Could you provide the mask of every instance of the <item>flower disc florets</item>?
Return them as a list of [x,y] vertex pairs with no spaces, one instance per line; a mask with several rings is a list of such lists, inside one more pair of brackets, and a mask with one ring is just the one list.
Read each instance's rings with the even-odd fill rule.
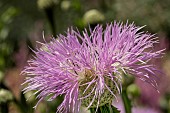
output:
[[38,103],[46,97],[50,97],[48,100],[50,101],[56,98],[57,96],[64,95],[64,100],[58,108],[59,113],[63,112],[67,113],[70,112],[77,113],[81,105],[88,108],[93,107],[97,107],[107,103],[111,103],[114,98],[116,98],[116,94],[121,92],[121,82],[122,74],[130,74],[139,78],[149,83],[154,86],[157,85],[155,81],[156,77],[155,73],[158,72],[153,65],[147,63],[152,59],[157,58],[161,54],[162,50],[158,51],[153,51],[153,45],[158,42],[154,36],[147,33],[142,32],[138,31],[143,27],[137,27],[132,24],[128,25],[128,24],[123,25],[115,22],[114,24],[107,25],[105,29],[100,25],[96,26],[93,32],[90,28],[89,33],[86,29],[82,34],[77,31],[72,30],[74,29],[69,29],[66,35],[67,36],[59,35],[57,39],[52,39],[51,43],[46,43],[42,44],[42,48],[38,49],[34,51],[35,55],[34,60],[28,60],[29,66],[25,67],[24,73],[26,73],[28,77],[27,77],[25,82],[27,86],[24,90],[25,92],[33,90],[36,90],[38,95],[39,101]]

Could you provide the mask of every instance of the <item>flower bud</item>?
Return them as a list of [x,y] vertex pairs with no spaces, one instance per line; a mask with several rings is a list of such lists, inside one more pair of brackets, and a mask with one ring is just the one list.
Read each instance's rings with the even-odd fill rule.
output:
[[70,8],[71,4],[71,2],[67,0],[65,0],[61,2],[61,9],[64,10],[68,10]]
[[139,97],[140,95],[140,89],[139,88],[136,84],[132,84],[127,87],[127,91],[128,95],[132,98]]
[[5,89],[0,89],[0,103],[5,103],[13,99],[13,96],[11,92]]
[[83,21],[85,25],[92,24],[104,21],[105,19],[104,15],[102,13],[95,9],[92,9],[88,11],[84,14],[83,19]]
[[59,3],[59,0],[38,0],[37,3],[39,8],[41,9],[45,9],[53,6],[54,5]]

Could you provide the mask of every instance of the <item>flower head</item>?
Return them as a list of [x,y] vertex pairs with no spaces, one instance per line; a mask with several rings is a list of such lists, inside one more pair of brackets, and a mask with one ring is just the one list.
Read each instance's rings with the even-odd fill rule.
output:
[[158,42],[157,38],[150,34],[138,31],[143,27],[137,27],[133,24],[127,25],[129,24],[124,25],[116,22],[113,24],[108,24],[105,29],[100,25],[96,26],[94,30],[85,30],[82,34],[77,31],[72,30],[74,29],[69,29],[65,36],[63,35],[59,35],[57,40],[53,38],[51,42],[42,44],[42,48],[38,49],[34,51],[35,55],[34,59],[28,61],[29,65],[22,71],[28,75],[25,82],[29,85],[24,89],[25,92],[33,90],[37,90],[39,102],[48,96],[50,101],[54,99],[60,95],[64,95],[64,100],[58,108],[58,112],[66,112],[66,113],[70,111],[76,113],[79,111],[80,106],[84,106],[88,108],[101,106],[107,103],[111,103],[114,98],[116,98],[116,94],[121,92],[121,84],[122,74],[130,74],[134,76],[138,77],[142,80],[147,82],[155,86],[156,75],[157,69],[155,69],[153,65],[148,63],[152,58],[158,58],[162,51],[153,51],[153,45]]

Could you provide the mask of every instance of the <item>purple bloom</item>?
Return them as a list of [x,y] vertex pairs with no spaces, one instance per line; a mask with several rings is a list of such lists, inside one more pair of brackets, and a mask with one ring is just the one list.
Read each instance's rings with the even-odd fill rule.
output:
[[64,95],[64,100],[58,108],[58,112],[64,112],[66,113],[71,112],[78,113],[80,106],[84,106],[88,108],[93,107],[97,107],[107,103],[111,103],[114,98],[116,98],[116,94],[121,92],[121,84],[122,74],[130,74],[134,76],[138,77],[154,86],[156,85],[156,72],[158,72],[153,65],[147,63],[152,59],[159,57],[163,50],[157,51],[155,52],[153,49],[153,45],[158,42],[157,38],[147,33],[142,32],[138,31],[144,27],[137,27],[133,24],[128,25],[128,24],[123,25],[115,22],[116,23],[108,25],[103,31],[103,27],[99,25],[92,31],[90,28],[89,33],[86,29],[82,34],[77,31],[72,30],[74,29],[69,29],[65,36],[61,35],[58,36],[58,40],[53,38],[51,42],[42,44],[42,48],[38,49],[34,51],[35,55],[34,60],[28,60],[29,66],[25,67],[24,73],[26,73],[28,77],[26,79],[25,83],[27,86],[24,90],[25,92],[35,90],[38,95],[39,102],[48,96],[50,101],[54,99],[60,95]]

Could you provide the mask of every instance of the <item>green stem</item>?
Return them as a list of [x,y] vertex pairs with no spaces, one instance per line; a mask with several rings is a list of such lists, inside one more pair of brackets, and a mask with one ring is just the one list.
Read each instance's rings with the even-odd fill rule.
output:
[[53,7],[48,7],[50,8],[45,9],[45,11],[49,24],[51,28],[52,33],[54,36],[55,38],[56,32],[55,22],[54,15],[54,11]]
[[169,105],[168,109],[168,113],[170,113],[170,98],[168,101],[168,107]]
[[116,108],[110,104],[106,104],[102,106],[100,106],[97,110],[97,112],[96,112],[96,108],[90,108],[90,112],[92,113],[119,113],[121,112],[118,110],[116,109],[118,108]]
[[8,103],[1,103],[0,106],[1,110],[0,108],[0,113],[8,113],[9,112],[8,107]]
[[128,97],[127,94],[126,88],[125,87],[122,91],[122,99],[124,104],[125,112],[128,113],[132,113],[131,109],[132,105],[131,107],[131,102]]
[[104,0],[100,0],[101,7],[104,12],[106,12],[108,7],[107,6],[106,1]]

